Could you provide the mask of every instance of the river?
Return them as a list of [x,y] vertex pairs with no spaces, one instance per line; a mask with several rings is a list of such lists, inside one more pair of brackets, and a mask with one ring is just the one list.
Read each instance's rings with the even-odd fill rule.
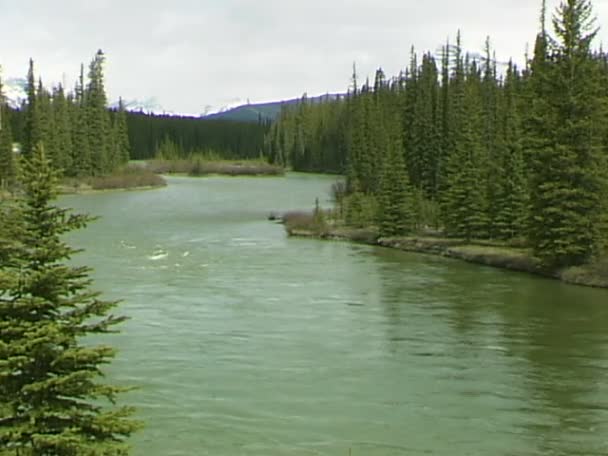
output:
[[332,177],[292,174],[284,178],[168,178],[169,186],[161,190],[64,196],[60,203],[101,217],[86,229],[70,236],[72,245],[86,249],[74,261],[94,267],[95,286],[107,298],[124,300],[118,312],[131,317],[108,341],[121,351],[107,373],[113,382],[139,388],[122,399],[135,406],[147,427],[132,439],[136,456],[203,455],[354,455],[483,455],[608,455],[608,292],[441,258],[346,243],[287,238],[282,226],[265,220],[270,211],[313,208],[316,196],[327,206]]

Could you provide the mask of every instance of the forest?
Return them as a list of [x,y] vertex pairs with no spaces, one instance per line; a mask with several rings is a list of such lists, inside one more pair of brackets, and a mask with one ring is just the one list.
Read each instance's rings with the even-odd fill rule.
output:
[[242,159],[259,158],[262,153],[265,135],[269,127],[267,121],[247,122],[228,120],[201,119],[194,117],[146,114],[145,113],[129,112],[127,116],[127,121],[132,159],[149,159],[155,157],[161,145],[165,142],[169,142],[173,144],[179,156],[185,157],[191,154],[202,153],[212,153],[224,159]]
[[346,186],[335,195],[346,223],[352,226],[376,225],[382,237],[438,231],[450,237],[472,240],[493,240],[530,248],[546,268],[555,269],[587,262],[604,254],[607,240],[608,112],[608,54],[592,46],[598,30],[590,1],[563,1],[552,20],[553,32],[548,31],[546,5],[542,6],[541,23],[532,54],[526,57],[522,69],[512,62],[500,66],[488,38],[483,58],[475,58],[464,51],[460,31],[454,43],[446,42],[438,57],[428,52],[420,56],[412,49],[409,67],[395,77],[389,78],[378,68],[374,80],[361,83],[354,67],[347,98],[313,105],[304,98],[297,107],[284,110],[265,138],[265,157],[296,170],[341,173],[346,174]]
[[63,177],[79,179],[100,176],[108,176],[121,172],[130,160],[141,160],[154,158],[163,144],[171,143],[178,157],[187,157],[193,154],[205,154],[228,160],[237,159],[259,158],[262,153],[265,135],[269,127],[268,121],[260,121],[256,123],[225,120],[216,120],[126,111],[121,99],[115,109],[110,109],[104,81],[105,54],[101,50],[93,57],[85,77],[85,68],[81,65],[80,76],[71,92],[58,83],[49,90],[35,74],[34,63],[31,59],[27,77],[27,99],[19,109],[12,109],[2,98],[2,84],[0,80],[0,117],[2,124],[0,130],[0,188],[9,189],[14,182],[17,174],[17,160],[13,150],[15,144],[19,144],[22,157],[30,157],[35,144],[42,142],[53,167],[61,172]]

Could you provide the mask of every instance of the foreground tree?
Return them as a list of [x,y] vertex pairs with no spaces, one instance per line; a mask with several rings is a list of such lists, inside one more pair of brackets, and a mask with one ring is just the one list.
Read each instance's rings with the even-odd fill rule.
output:
[[105,399],[114,405],[116,397],[126,389],[100,383],[101,367],[114,357],[116,351],[108,346],[83,343],[85,336],[112,332],[113,327],[125,319],[108,314],[117,303],[99,300],[98,294],[90,291],[89,268],[71,266],[66,263],[76,251],[62,240],[64,234],[83,227],[91,220],[88,216],[76,215],[52,205],[57,177],[42,147],[38,144],[30,159],[24,161],[21,183],[23,194],[14,204],[14,209],[4,206],[0,210],[8,212],[2,221],[12,219],[11,226],[0,224],[0,259],[0,454],[31,455],[126,455],[130,450],[125,440],[139,425],[129,417],[133,411],[128,407],[103,406]]
[[[603,92],[600,68],[592,53],[591,44],[597,32],[590,2],[586,0],[568,0],[561,3],[554,18],[556,41],[551,41],[547,55],[538,55],[546,46],[537,46],[531,82],[536,91],[531,110],[535,113],[532,148],[529,152],[532,164],[530,239],[536,254],[548,268],[555,268],[582,263],[601,251],[606,237],[606,153],[603,141],[606,129],[607,113]],[[546,42],[544,31],[541,40]],[[537,64],[546,61],[551,64]]]

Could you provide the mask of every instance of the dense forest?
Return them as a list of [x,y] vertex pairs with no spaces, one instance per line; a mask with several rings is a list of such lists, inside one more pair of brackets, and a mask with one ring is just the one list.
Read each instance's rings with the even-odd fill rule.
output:
[[34,63],[31,59],[27,77],[27,101],[18,109],[11,109],[2,97],[2,84],[0,80],[0,187],[10,187],[16,176],[16,157],[13,151],[15,144],[19,144],[22,156],[29,157],[35,144],[41,141],[55,169],[62,171],[63,176],[77,178],[108,175],[123,167],[131,159],[152,159],[164,143],[170,143],[179,158],[193,154],[204,153],[225,159],[259,158],[262,153],[265,135],[269,127],[268,121],[244,122],[127,112],[120,100],[116,109],[109,109],[104,83],[105,54],[100,49],[90,64],[86,78],[83,65],[74,90],[68,91],[60,84],[49,89],[35,76]]
[[0,103],[0,107],[4,121],[0,135],[0,180],[3,186],[9,186],[15,178],[16,168],[16,158],[13,152],[13,142],[20,143],[21,156],[29,158],[37,144],[41,143],[54,168],[62,171],[65,176],[72,177],[97,176],[107,174],[128,162],[130,153],[129,139],[127,132],[126,113],[122,107],[111,113],[107,107],[107,98],[105,90],[103,69],[105,57],[102,51],[98,51],[90,64],[87,82],[84,76],[84,67],[81,66],[80,77],[73,92],[67,92],[61,84],[49,89],[44,86],[41,80],[36,81],[32,59],[27,76],[27,101],[20,110],[10,110],[5,103]]
[[413,50],[408,68],[395,78],[388,79],[380,68],[373,81],[360,84],[355,70],[347,98],[321,104],[311,104],[305,99],[295,108],[284,110],[265,138],[265,153],[269,160],[302,171],[323,171],[347,174],[345,193],[337,196],[347,222],[358,227],[375,223],[384,237],[438,229],[446,235],[471,240],[493,239],[530,246],[546,267],[554,268],[583,263],[604,252],[607,238],[608,126],[608,54],[591,46],[598,31],[589,0],[566,0],[553,15],[553,35],[546,28],[546,8],[543,2],[540,27],[532,54],[521,69],[511,62],[503,66],[497,63],[488,38],[483,59],[474,58],[464,51],[459,33],[454,44],[447,42],[438,58],[428,52],[419,57]]
[[228,120],[202,119],[194,117],[188,117],[148,114],[132,112],[127,114],[127,123],[133,159],[153,159],[162,143],[169,142],[173,144],[178,155],[183,157],[198,152],[213,153],[225,159],[259,158],[262,153],[264,144],[264,138],[269,126],[268,121],[246,122]]

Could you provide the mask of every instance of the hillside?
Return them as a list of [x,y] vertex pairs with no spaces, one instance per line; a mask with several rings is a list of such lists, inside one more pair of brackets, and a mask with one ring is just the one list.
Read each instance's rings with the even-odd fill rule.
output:
[[[279,115],[283,106],[294,105],[301,101],[301,98],[296,98],[292,99],[273,102],[248,104],[240,106],[204,116],[205,119],[213,119],[230,120],[246,122],[256,122],[260,119],[267,120],[275,120]],[[342,95],[337,94],[327,94],[307,99],[313,103],[336,99]]]

